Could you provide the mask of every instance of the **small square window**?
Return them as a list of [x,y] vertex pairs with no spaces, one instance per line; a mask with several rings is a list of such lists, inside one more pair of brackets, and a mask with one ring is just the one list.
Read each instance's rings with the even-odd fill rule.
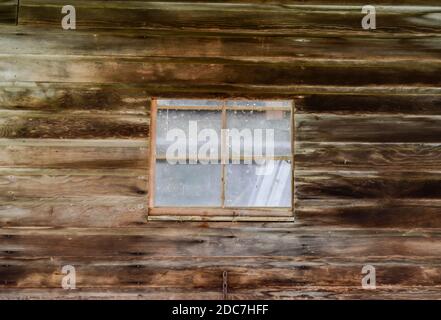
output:
[[154,99],[152,102],[149,218],[205,220],[250,220],[281,221],[292,220],[293,214],[293,105],[291,100],[213,100],[191,99]]

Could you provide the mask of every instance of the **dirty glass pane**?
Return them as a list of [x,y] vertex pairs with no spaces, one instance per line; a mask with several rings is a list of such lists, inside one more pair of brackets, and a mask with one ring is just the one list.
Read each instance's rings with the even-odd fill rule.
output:
[[[175,151],[180,145],[186,151],[187,157],[191,149],[199,151],[203,145],[209,144],[212,148],[217,150],[217,153],[220,158],[220,147],[221,117],[221,111],[193,110],[182,110],[160,109],[157,112],[156,153],[157,157],[165,157],[168,148],[173,145]],[[216,154],[213,149],[213,152],[207,152],[206,154],[211,155]],[[169,138],[167,142],[167,133]],[[179,153],[177,150],[175,154]]]
[[225,205],[228,207],[291,207],[292,192],[291,175],[292,170],[290,161],[272,161],[266,165],[248,164],[232,164],[226,165],[226,194]]
[[[230,129],[230,144],[229,153],[231,156],[233,149],[233,141],[240,141],[236,137],[241,133],[240,148],[240,153],[243,155],[244,146],[252,144],[254,156],[268,155],[291,156],[291,112],[279,110],[258,111],[231,110],[227,112],[227,128]],[[234,136],[232,129],[237,129],[236,134]]]
[[220,107],[224,104],[222,100],[217,100],[195,99],[158,99],[157,102],[157,106],[161,107],[162,106],[168,106],[172,107],[175,106],[182,107],[203,106],[216,107]]
[[221,165],[211,164],[202,165],[198,164],[192,165],[187,165],[181,164],[171,165],[164,161],[157,161],[156,166],[155,206],[177,206],[190,207],[213,206],[221,206]]
[[252,107],[261,108],[263,107],[268,108],[290,108],[292,105],[292,101],[288,100],[274,100],[270,101],[254,100],[229,100],[225,103],[227,107],[244,107],[248,108]]

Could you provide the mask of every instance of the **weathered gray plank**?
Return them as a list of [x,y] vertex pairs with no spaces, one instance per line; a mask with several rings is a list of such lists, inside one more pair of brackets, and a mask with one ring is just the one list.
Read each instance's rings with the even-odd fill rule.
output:
[[148,162],[149,152],[147,140],[85,140],[73,139],[69,140],[65,139],[60,140],[54,139],[0,139],[0,167],[66,168],[88,169],[111,168],[132,168],[136,169],[148,167]]
[[[102,196],[96,197],[86,196],[78,197],[74,197],[76,191],[72,191],[72,196],[61,197],[37,198],[11,198],[4,197],[0,198],[0,226],[65,226],[88,227],[126,227],[142,225],[147,223],[147,199],[143,197]],[[111,186],[104,186],[103,189],[111,189]],[[86,189],[90,190],[90,186],[86,185]]]
[[[386,299],[430,300],[438,299],[441,293],[437,286],[431,288],[418,286],[408,287],[395,287],[373,290],[367,290],[355,288],[347,288],[327,286],[325,287],[299,287],[294,290],[287,290],[283,287],[279,288],[272,288],[268,290],[264,288],[248,290],[237,290],[228,295],[228,299],[239,300],[252,299],[256,300],[269,299],[363,299]],[[31,299],[35,300],[46,299],[88,299],[92,300],[99,299],[112,300],[116,299],[133,300],[141,300],[145,299],[152,300],[161,299],[172,300],[176,299],[181,300],[206,300],[204,299],[217,300],[222,299],[223,295],[218,291],[193,290],[162,288],[153,288],[149,289],[143,288],[116,289],[111,290],[87,289],[78,288],[75,290],[51,289],[18,289],[0,290],[0,299]]]
[[[4,300],[9,299],[25,299],[36,300],[47,299],[60,300],[86,300],[139,300],[148,299],[152,300],[161,299],[185,299],[205,300],[209,299],[213,300],[222,299],[222,294],[217,291],[193,290],[163,288],[165,289],[157,288],[148,289],[144,288],[140,289],[133,288],[105,290],[95,289],[85,289],[77,288],[76,290],[52,289],[16,289],[0,290],[0,299]],[[426,294],[425,296],[431,296]]]
[[34,198],[61,197],[82,196],[144,196],[147,192],[147,177],[148,171],[145,169],[84,169],[36,169],[0,168],[0,194],[12,200],[23,197]]
[[[404,287],[392,287],[375,290],[355,289],[328,286],[323,288],[318,287],[300,288],[298,290],[286,291],[283,287],[266,290],[263,288],[259,290],[239,290],[230,295],[230,299],[249,299],[253,300],[268,299],[300,299],[304,300],[309,299],[321,299],[342,300],[346,299],[353,300],[426,300],[439,300],[440,294],[439,287],[428,288],[424,288],[416,286]],[[316,315],[319,316],[321,312]]]

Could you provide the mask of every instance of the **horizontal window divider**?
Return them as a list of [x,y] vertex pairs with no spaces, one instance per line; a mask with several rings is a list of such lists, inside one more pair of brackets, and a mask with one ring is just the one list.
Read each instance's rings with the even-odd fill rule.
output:
[[263,107],[245,106],[229,106],[231,107],[226,107],[226,110],[239,111],[288,111],[288,112],[292,110],[292,107]]
[[[285,161],[293,160],[293,156],[276,156],[272,157],[260,156],[253,157],[255,156],[248,157],[242,156],[240,157],[230,157],[227,159],[231,161],[234,160],[244,161],[247,160],[275,160],[273,161],[287,160]],[[156,156],[156,160],[159,161],[163,161],[172,160],[176,161],[183,160],[188,160],[207,161],[211,161],[218,160],[220,165],[221,164],[222,159],[221,157],[217,158],[205,157],[199,157],[196,159],[191,158],[187,157],[169,157],[163,156],[159,155],[161,156]]]
[[208,111],[206,110],[217,111],[221,111],[224,107],[227,111],[231,110],[232,111],[291,111],[293,107],[268,107],[240,106],[225,106],[227,107],[217,106],[157,106],[157,109],[162,110],[201,110]]
[[293,209],[288,207],[243,207],[241,208],[231,207],[159,207],[149,208],[149,216],[159,215],[196,216],[221,216],[236,217],[268,217],[272,216],[281,217],[293,217]]
[[202,110],[221,111],[223,107],[219,106],[157,106],[157,109],[160,110]]
[[201,221],[224,222],[295,222],[295,218],[293,216],[289,216],[284,217],[280,216],[222,216],[207,216],[195,215],[191,216],[175,215],[158,215],[156,216],[149,216],[148,219],[150,221],[192,221],[197,222]]

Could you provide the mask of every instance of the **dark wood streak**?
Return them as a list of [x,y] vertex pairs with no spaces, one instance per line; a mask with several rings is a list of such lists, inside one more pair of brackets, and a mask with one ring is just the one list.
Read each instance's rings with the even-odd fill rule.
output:
[[[270,85],[339,85],[343,86],[380,85],[414,85],[439,86],[441,82],[440,78],[441,62],[437,60],[425,60],[414,63],[404,60],[388,61],[350,60],[352,61],[299,59],[283,61],[263,62],[252,58],[232,58],[228,59],[210,58],[128,58],[69,56],[46,56],[42,55],[32,56],[4,56],[0,61],[0,68],[8,70],[8,73],[0,73],[0,81],[65,82],[127,83],[182,84],[194,85],[199,84],[213,85],[228,84]],[[354,73],[361,76],[354,77]]]
[[303,226],[324,226],[370,228],[440,228],[441,224],[441,204],[439,200],[427,199],[367,199],[354,201],[353,199],[341,200],[305,200],[303,199],[296,202],[296,222]]
[[364,172],[342,171],[296,171],[296,196],[300,199],[352,199],[356,202],[356,199],[382,199],[389,200],[397,198],[426,199],[440,199],[441,195],[441,175],[438,171],[434,172],[412,171],[408,172],[403,170],[398,172],[378,171]]
[[16,24],[17,16],[17,0],[0,0],[0,25],[14,25]]
[[[66,35],[65,31],[51,28],[22,26],[1,29],[0,54],[21,54],[66,55],[146,57],[174,57],[178,58],[207,57],[219,58],[232,57],[251,57],[265,61],[270,61],[274,58],[352,59],[389,59],[393,60],[404,59],[437,59],[441,56],[440,36],[420,34],[413,36],[390,35],[377,32],[369,36],[363,36],[343,34],[304,35],[252,36],[248,34],[226,33],[206,34],[199,30],[191,32],[179,32],[135,30],[126,30],[104,29],[93,33],[79,30],[69,33],[69,42],[64,41]],[[45,45],[41,46],[42,41]],[[177,41],[180,45],[176,46]]]
[[[0,276],[3,280],[0,288],[59,288],[62,278],[61,267],[67,264],[74,265],[78,271],[77,287],[83,288],[107,289],[116,286],[120,289],[127,288],[149,288],[154,287],[180,289],[216,291],[222,279],[222,270],[228,270],[229,292],[265,288],[269,290],[274,288],[292,290],[310,286],[324,287],[329,286],[343,286],[347,288],[356,288],[360,287],[361,269],[360,264],[347,262],[302,262],[290,257],[257,257],[253,258],[211,257],[203,257],[187,258],[183,257],[165,258],[131,257],[111,258],[90,258],[55,257],[55,259],[39,258],[32,259],[32,268],[28,267],[28,261],[21,259],[0,259]],[[430,287],[432,283],[441,281],[441,273],[438,263],[433,262],[433,267],[421,267],[418,263],[388,262],[377,262],[379,289],[394,286],[413,286]],[[336,280],[335,274],[340,275]]]
[[[131,1],[118,2],[98,1],[81,1],[77,0],[70,3],[82,14],[78,14],[77,23],[79,29],[94,28],[130,28],[184,30],[202,29],[207,30],[254,30],[264,32],[273,30],[286,33],[301,29],[331,29],[343,31],[361,31],[361,20],[364,15],[361,12],[361,6],[343,6],[327,7],[319,5],[302,5],[242,4],[231,4],[179,3]],[[427,7],[415,6],[408,10],[403,10],[398,6],[377,8],[377,19],[383,21],[378,27],[379,31],[396,32],[439,32],[439,26],[436,16],[441,11],[440,7]],[[22,0],[20,4],[19,24],[32,25],[51,25],[55,27],[60,27],[60,11],[64,3],[59,0]]]
[[356,94],[341,95],[335,94],[322,94],[299,96],[295,98],[295,106],[297,111],[303,113],[332,113],[346,115],[353,113],[374,114],[396,114],[441,115],[441,95],[414,95],[410,94],[394,95],[388,95],[387,93],[382,95]]
[[145,116],[137,115],[96,115],[89,113],[59,113],[24,111],[0,111],[2,118],[2,122],[0,125],[0,138],[39,138],[76,139],[81,138],[85,139],[110,138],[125,138],[144,139],[148,137],[149,128],[148,124],[148,120]]
[[437,143],[441,141],[441,116],[413,116],[390,114],[386,115],[378,114],[373,115],[365,114],[336,115],[332,114],[303,114],[297,113],[295,118],[296,122],[296,139],[300,142],[374,142],[392,143],[399,142],[424,143]]

